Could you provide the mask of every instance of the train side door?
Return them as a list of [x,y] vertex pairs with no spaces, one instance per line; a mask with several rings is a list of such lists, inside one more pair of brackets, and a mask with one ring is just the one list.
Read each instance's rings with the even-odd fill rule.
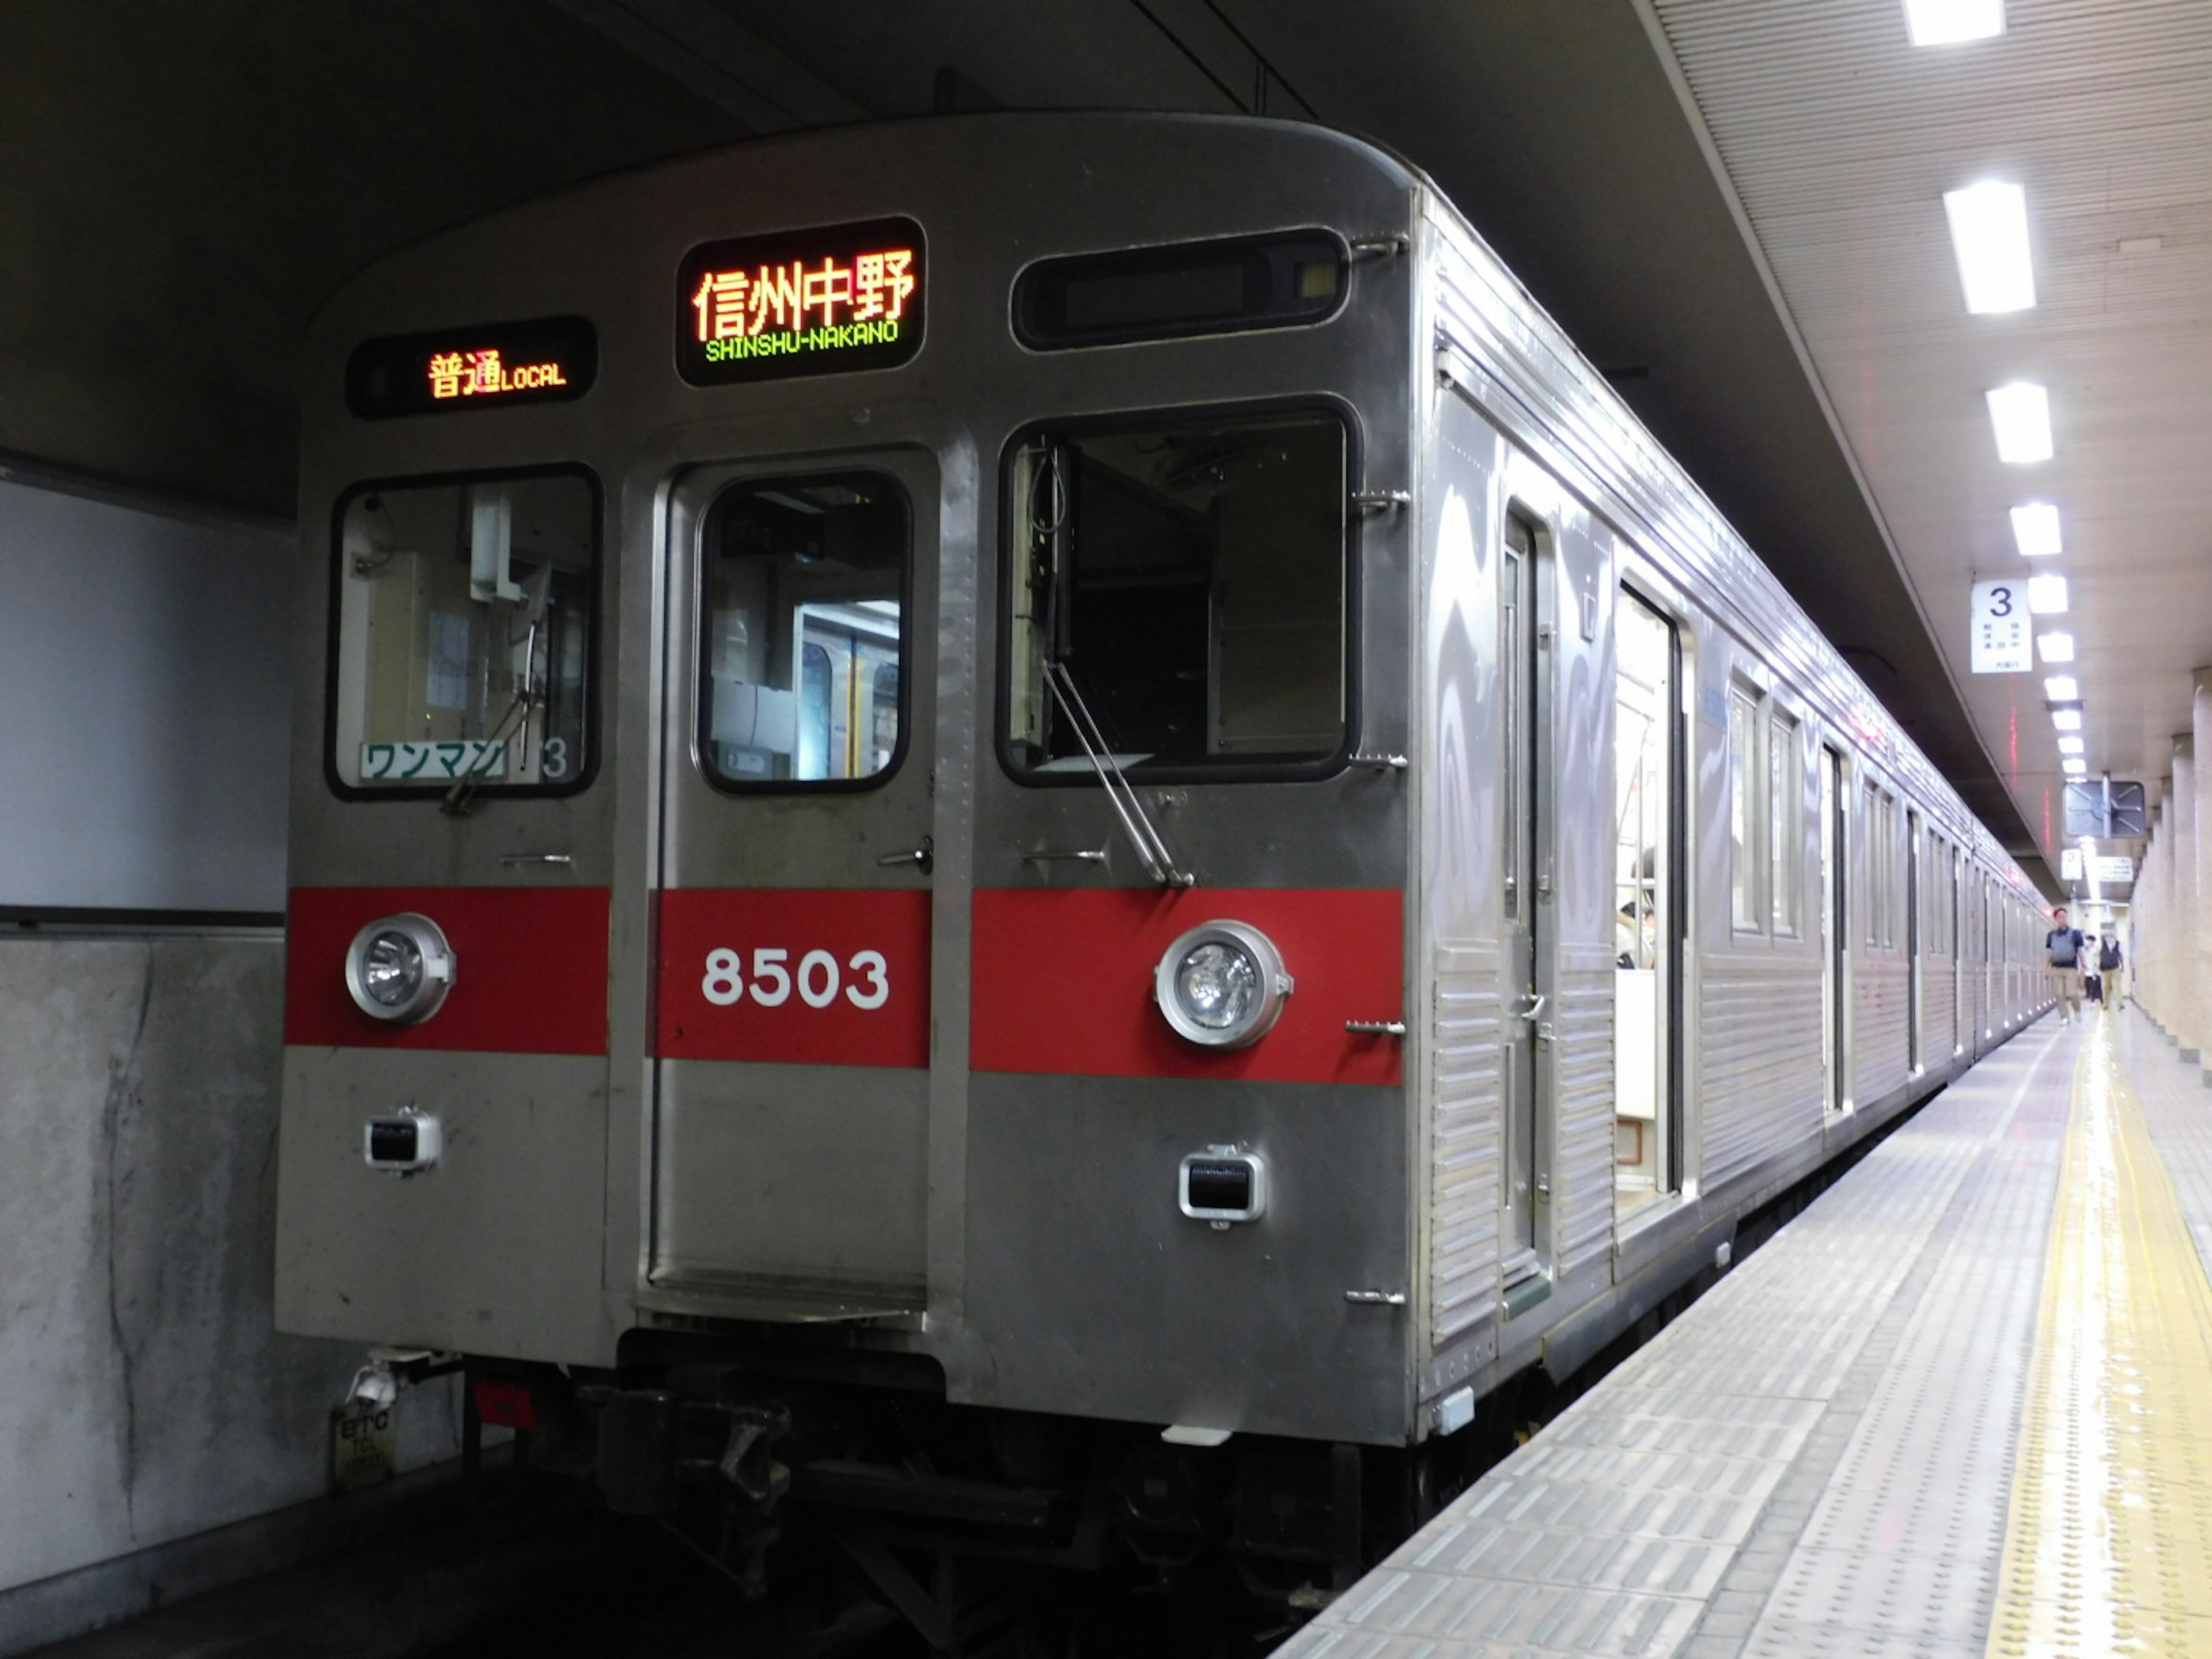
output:
[[922,451],[888,450],[701,471],[678,485],[671,507],[652,1233],[646,1299],[684,1309],[812,1319],[919,1309],[926,1280],[932,819],[939,491],[934,459]]
[[1505,1155],[1501,1217],[1502,1279],[1509,1309],[1516,1310],[1540,1295],[1543,1240],[1538,1218],[1550,1194],[1551,907],[1549,619],[1544,602],[1546,560],[1533,524],[1516,514],[1508,515],[1501,570],[1501,690],[1504,745],[1503,896],[1505,1004],[1502,1025],[1501,1074]]
[[1674,621],[1626,586],[1617,597],[1615,632],[1614,1170],[1616,1217],[1626,1217],[1680,1185],[1679,1049],[1681,930],[1677,906],[1683,714],[1680,690],[1680,641]]
[[1908,1068],[1915,1075],[1924,1068],[1923,949],[1926,943],[1923,928],[1923,823],[1918,811],[1908,808],[1906,815],[1906,943],[1908,969]]
[[1846,1017],[1848,1004],[1847,808],[1843,757],[1837,749],[1823,744],[1820,775],[1820,801],[1824,1052],[1826,1078],[1825,1104],[1829,1112],[1842,1112],[1848,1102]]

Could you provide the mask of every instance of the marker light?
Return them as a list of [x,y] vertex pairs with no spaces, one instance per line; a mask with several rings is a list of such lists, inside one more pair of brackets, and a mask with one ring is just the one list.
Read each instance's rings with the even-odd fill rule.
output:
[[2057,740],[2059,751],[2063,756],[2080,756],[2085,752],[2085,740],[2078,735],[2068,735],[2059,737]]
[[2079,697],[2078,682],[2072,676],[2058,675],[2045,678],[2044,686],[2046,698],[2054,702],[2069,702]]
[[2075,660],[2075,642],[2070,632],[2053,631],[2038,635],[2036,642],[2040,659],[2046,664],[2067,663]]
[[1944,200],[1967,307],[1972,313],[2005,313],[2031,307],[2036,303],[2022,185],[1999,180],[1987,180],[1944,193]]
[[2069,609],[2068,580],[2061,574],[2043,574],[2031,577],[2027,584],[2028,605],[2031,613],[2039,615],[2062,614]]
[[1246,1047],[1265,1035],[1277,1021],[1294,984],[1273,943],[1257,929],[1234,921],[1214,921],[1185,933],[1169,947],[1154,972],[1154,998],[1164,1017],[1178,1035],[1201,1046],[1227,1048]]
[[453,987],[457,960],[441,929],[427,917],[415,913],[404,913],[369,923],[356,934],[346,953],[345,976],[348,988],[358,1008],[374,1019],[401,1024],[420,1023],[436,1012]]
[[2083,714],[2080,709],[2060,709],[2053,712],[2052,718],[2055,728],[2063,732],[2078,732],[2082,726]]
[[2081,775],[2086,774],[2086,762],[2080,758],[2069,757],[2061,763],[2064,771],[2069,775]]
[[2036,558],[2056,556],[2063,550],[2060,520],[2057,508],[2048,502],[2030,502],[2010,508],[2010,518],[2018,550],[2023,557]]
[[2003,0],[1905,0],[1910,43],[1915,46],[1946,45],[1996,36],[2004,33]]
[[2040,384],[2016,382],[1989,390],[1986,396],[2000,460],[2011,464],[2027,464],[2047,460],[2053,453],[2047,392]]

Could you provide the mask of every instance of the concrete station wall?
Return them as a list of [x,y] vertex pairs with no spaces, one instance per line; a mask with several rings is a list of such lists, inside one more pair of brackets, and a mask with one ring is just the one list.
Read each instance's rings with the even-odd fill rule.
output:
[[[271,1321],[283,944],[276,928],[191,932],[157,926],[150,909],[279,911],[283,905],[290,543],[0,484],[0,1654],[58,1638],[238,1573],[297,1544],[326,1514],[328,1415],[362,1358],[356,1349],[276,1335]],[[443,1383],[402,1399],[402,1462],[421,1465],[458,1451],[457,1391]],[[23,914],[52,907],[118,913],[104,928],[80,916],[67,936],[22,926]],[[225,1554],[204,1545],[258,1516],[269,1522]]]

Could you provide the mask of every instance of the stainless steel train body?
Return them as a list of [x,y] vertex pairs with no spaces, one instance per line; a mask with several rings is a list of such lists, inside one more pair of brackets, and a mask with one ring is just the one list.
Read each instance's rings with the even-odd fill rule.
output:
[[[2005,1038],[2042,1006],[2028,884],[1744,545],[1438,192],[1397,159],[1312,126],[1184,118],[995,115],[816,132],[653,167],[504,212],[383,259],[326,306],[308,348],[277,1316],[285,1329],[636,1379],[649,1357],[741,1351],[762,1377],[921,1376],[956,1405],[1222,1434],[1401,1448],[1456,1428],[1500,1381],[1540,1363],[1561,1374],[1713,1260],[1738,1219]],[[1256,1042],[1212,1047],[1170,1026],[1161,959],[1195,928],[1225,921],[1264,935],[1288,992]],[[386,916],[428,918],[453,976],[427,1018],[374,1018],[347,983],[350,947]],[[368,1164],[364,1136],[397,1115],[436,1122],[434,1159],[404,1176]],[[427,392],[388,381],[427,352]],[[471,339],[510,342],[487,374]]]

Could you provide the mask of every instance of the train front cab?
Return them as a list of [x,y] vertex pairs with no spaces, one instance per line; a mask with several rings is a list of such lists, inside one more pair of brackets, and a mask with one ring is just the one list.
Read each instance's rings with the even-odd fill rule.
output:
[[[1562,1374],[1699,1267],[1758,1192],[1817,1165],[1877,1079],[1891,1110],[1932,1063],[1916,935],[1858,934],[1880,875],[1863,850],[1912,823],[1840,722],[1719,625],[1690,574],[1642,555],[1595,509],[1614,485],[1436,373],[1437,225],[1407,174],[1333,134],[1231,122],[1207,130],[1223,191],[1161,196],[1188,123],[1060,125],[1091,169],[1084,192],[978,192],[957,182],[1018,167],[991,123],[792,139],[807,166],[763,172],[750,151],[678,164],[671,189],[617,179],[410,252],[333,308],[313,358],[332,379],[357,342],[510,310],[500,272],[532,272],[531,312],[596,317],[601,355],[589,398],[367,422],[329,396],[309,420],[307,689],[297,749],[278,1306],[286,1329],[459,1352],[582,1381],[603,1417],[601,1473],[632,1508],[665,1508],[681,1438],[781,1446],[794,1394],[822,1384],[881,1424],[996,1407],[983,1475],[1057,1480],[1067,1425],[1090,1421],[1151,1458],[1235,1437],[1291,1495],[1340,1479],[1343,1448],[1404,1449],[1465,1425],[1486,1390],[1539,1362]],[[707,328],[723,238],[792,224],[832,264],[901,227],[927,310],[908,357],[842,374],[686,380],[667,354]],[[1274,311],[1223,329],[1173,326],[1084,331],[1078,283],[1190,275],[1224,258]],[[443,962],[451,994],[386,1019],[366,983],[434,982]],[[755,1453],[723,1481],[762,1514],[781,1496]],[[1342,1549],[1303,1498],[1285,1552]],[[1183,1528],[1198,1497],[1172,1472],[1157,1531]],[[878,1477],[910,1450],[889,1434],[855,1442]],[[854,1493],[799,1468],[794,1494]]]

